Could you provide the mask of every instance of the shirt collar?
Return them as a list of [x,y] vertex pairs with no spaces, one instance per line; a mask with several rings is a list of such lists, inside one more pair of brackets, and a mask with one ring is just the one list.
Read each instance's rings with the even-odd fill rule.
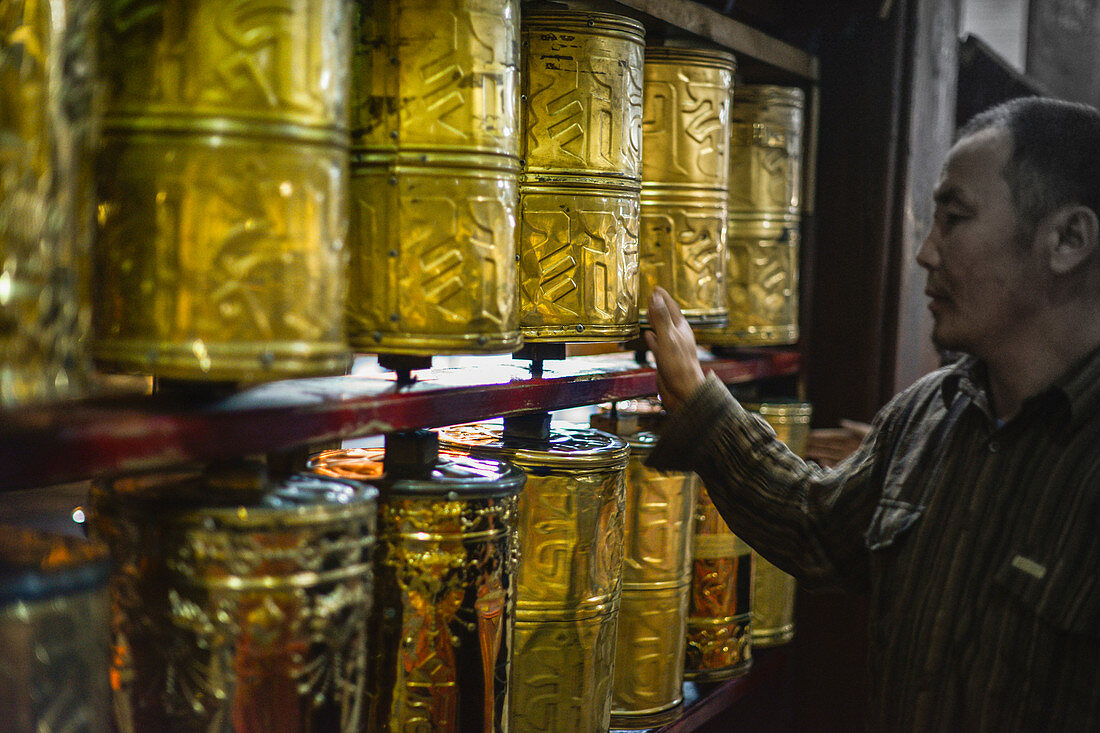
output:
[[[1047,389],[1030,399],[1040,399],[1051,396],[1056,397],[1069,411],[1069,429],[1074,430],[1086,419],[1100,412],[1100,347],[1074,364]],[[950,406],[960,391],[992,418],[984,364],[973,356],[963,355],[950,368],[942,383],[942,395],[946,406]]]

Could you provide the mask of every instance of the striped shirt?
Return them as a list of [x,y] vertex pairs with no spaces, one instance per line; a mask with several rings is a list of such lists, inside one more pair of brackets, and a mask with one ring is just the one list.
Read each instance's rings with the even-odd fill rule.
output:
[[697,471],[730,529],[808,588],[840,585],[869,595],[870,729],[878,731],[1100,731],[1100,350],[1078,364],[1052,386],[1025,401],[1019,413],[999,426],[991,410],[981,364],[969,357],[927,376],[893,399],[876,417],[870,434],[856,453],[830,471],[805,463],[777,440],[768,424],[745,411],[713,375],[669,421],[648,462],[656,467]]

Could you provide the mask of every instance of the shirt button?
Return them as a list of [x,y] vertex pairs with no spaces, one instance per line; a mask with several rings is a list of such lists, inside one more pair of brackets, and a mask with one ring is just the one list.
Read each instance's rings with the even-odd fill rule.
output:
[[988,450],[992,453],[997,453],[1001,447],[998,441],[993,440],[988,443]]

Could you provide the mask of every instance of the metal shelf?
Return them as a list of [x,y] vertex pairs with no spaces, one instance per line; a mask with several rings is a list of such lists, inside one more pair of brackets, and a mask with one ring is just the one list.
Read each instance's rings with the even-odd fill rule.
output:
[[816,57],[759,30],[689,0],[674,2],[667,0],[614,0],[619,4],[658,20],[711,41],[719,45],[791,74],[806,81],[817,82],[819,77],[819,65]]
[[[65,405],[0,412],[0,491],[77,481],[111,473],[150,470],[189,461],[206,461],[243,455],[275,453],[313,444],[396,431],[454,424],[537,410],[556,410],[656,393],[655,370],[635,363],[633,354],[619,353],[546,362],[542,377],[532,377],[526,363],[503,357],[466,357],[436,360],[439,366],[420,374],[414,385],[398,386],[392,374],[382,370],[374,359],[361,359],[349,376],[291,380],[259,385],[226,396],[193,391],[93,399]],[[705,366],[729,384],[799,373],[800,355],[791,351],[761,349],[722,359],[707,358]]]

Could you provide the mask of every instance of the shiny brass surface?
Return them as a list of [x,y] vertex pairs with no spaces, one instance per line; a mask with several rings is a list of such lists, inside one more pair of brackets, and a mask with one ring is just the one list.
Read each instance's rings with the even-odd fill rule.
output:
[[111,674],[117,729],[123,733],[152,730],[213,731],[359,731],[363,715],[367,660],[365,634],[372,595],[371,560],[376,517],[375,490],[313,475],[293,476],[263,490],[250,503],[213,504],[218,494],[197,473],[182,473],[118,479],[94,491],[92,532],[109,543],[115,567],[111,582],[113,653]]
[[441,444],[468,452],[507,458],[528,473],[527,483],[519,501],[519,556],[510,729],[516,731],[605,731],[609,729],[615,648],[615,630],[621,596],[624,518],[624,473],[628,452],[628,444],[613,436],[590,429],[554,428],[548,441],[519,441],[503,438],[500,426],[477,424],[443,429],[440,434]]
[[64,399],[84,392],[88,368],[84,339],[88,322],[85,262],[90,244],[91,182],[88,176],[101,110],[94,80],[97,59],[96,4],[91,0],[14,0],[0,4],[0,355],[0,407]]
[[430,478],[390,481],[383,477],[383,450],[335,450],[322,453],[312,461],[313,470],[324,474],[375,482],[380,488],[379,549],[375,558],[375,607],[371,617],[368,646],[371,667],[368,677],[369,731],[427,731],[438,733],[507,731],[515,597],[516,529],[516,495],[523,483],[523,473],[503,462],[442,452]]
[[796,217],[778,218],[759,218],[730,215],[726,255],[726,297],[729,308],[729,324],[722,329],[702,328],[695,330],[699,343],[715,345],[780,345],[795,343],[799,337],[798,314],[799,250],[800,236],[799,221]]
[[463,165],[451,164],[358,163],[366,157],[354,157],[351,186],[354,247],[349,273],[348,340],[356,350],[418,355],[514,351],[521,345],[516,284],[515,234],[518,164],[504,165],[505,161],[490,161],[495,167],[477,167],[472,155]]
[[787,216],[800,214],[800,196],[802,153],[804,93],[798,88],[767,85],[742,85],[737,88],[732,111],[729,188],[731,214]]
[[274,5],[208,0],[135,5],[124,0],[108,0],[103,7],[103,77],[106,81],[105,144],[97,171],[98,233],[95,250],[94,357],[106,368],[184,379],[250,382],[294,376],[342,372],[348,366],[342,315],[346,292],[348,94],[351,47],[350,0],[292,0]]
[[[752,635],[754,646],[761,648],[783,644],[792,641],[795,632],[794,609],[797,586],[795,579],[753,552]],[[807,403],[774,401],[758,403],[744,403],[744,407],[763,417],[775,431],[777,436],[796,454],[803,455],[807,447],[813,406]]]
[[653,433],[634,431],[639,413],[654,418],[653,405],[640,401],[620,405],[614,419],[605,413],[591,416],[592,427],[604,427],[628,440],[632,453],[626,470],[623,566],[623,594],[619,615],[612,700],[612,727],[637,727],[657,725],[674,716],[683,699],[682,692],[686,624],[691,587],[691,545],[698,478],[694,474],[658,471],[645,466],[645,461],[657,439]]
[[109,570],[105,549],[83,540],[46,534],[26,529],[0,526],[0,719],[4,730],[14,733],[36,733],[58,731],[82,731],[88,733],[110,732],[109,648],[109,605],[106,585]]
[[525,339],[532,342],[611,341],[630,339],[638,333],[637,309],[643,47],[644,28],[635,20],[607,13],[565,9],[535,9],[524,13],[522,26],[523,172],[520,184],[521,231],[518,242],[521,324]]
[[510,352],[520,347],[515,259],[519,162],[519,0],[384,0],[359,5],[353,104],[350,291],[348,305],[349,341],[357,350],[416,355]]
[[691,325],[724,325],[727,311],[723,282],[728,192],[730,109],[735,61],[732,55],[722,51],[650,45],[645,51],[642,172],[639,303],[646,303],[654,287],[660,285],[673,296]]
[[519,259],[521,322],[526,342],[593,341],[628,340],[638,335],[638,244],[639,202],[637,193],[603,186],[602,181],[559,179],[522,184],[520,197],[521,225]]
[[695,531],[693,545],[693,566],[691,600],[688,622],[685,679],[700,681],[715,681],[735,677],[747,672],[752,662],[751,601],[751,550],[729,530],[705,491],[699,491],[695,509]]

